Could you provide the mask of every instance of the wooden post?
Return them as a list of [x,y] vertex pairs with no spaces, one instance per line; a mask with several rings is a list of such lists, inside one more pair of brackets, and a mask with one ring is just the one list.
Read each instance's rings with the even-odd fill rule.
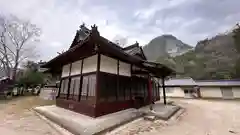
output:
[[71,81],[71,76],[70,78],[72,68],[72,64],[71,62],[69,70],[69,74],[68,78],[69,80],[68,84],[67,97],[67,101],[69,98],[70,93]]
[[166,106],[166,99],[165,86],[165,80],[164,82],[165,77],[162,77],[162,85],[163,93],[164,103]]
[[[59,98],[61,90],[61,85],[62,87],[63,80],[61,78],[60,82],[59,86],[60,85],[58,89],[58,92],[56,98]],[[63,88],[64,88],[64,87],[63,86]]]
[[96,86],[95,91],[96,95],[95,93],[95,99],[96,99],[95,103],[96,105],[99,100],[100,96],[100,65],[101,59],[101,55],[98,51],[97,56],[97,64],[96,79]]
[[152,83],[150,75],[148,78],[148,89],[149,101],[150,105],[152,102]]
[[117,60],[117,87],[116,96],[116,100],[119,100],[121,95],[119,97],[120,92],[118,91],[120,91],[119,84],[119,60]]
[[133,90],[132,85],[132,63],[131,65],[130,70],[131,74],[130,72],[131,75],[130,80],[130,88],[129,86],[130,90],[129,88],[130,94],[130,100],[134,99],[132,97],[132,88]]
[[80,75],[81,73],[80,80],[79,93],[78,98],[78,102],[81,100],[82,88],[83,77],[82,74],[83,68],[84,60],[83,58],[81,64],[81,68]]

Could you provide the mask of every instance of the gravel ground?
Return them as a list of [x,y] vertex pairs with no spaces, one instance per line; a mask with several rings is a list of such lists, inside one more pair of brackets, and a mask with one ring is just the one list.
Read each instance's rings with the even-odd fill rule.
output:
[[[165,121],[157,120],[153,122],[145,120],[141,118],[120,127],[106,134],[109,135],[177,135],[233,135],[240,135],[240,101],[230,101],[198,100],[175,100],[174,101],[185,108],[185,112],[179,117],[174,117],[170,120],[166,122]],[[16,99],[5,102],[6,101],[0,101],[0,134],[13,135],[57,135],[60,133],[44,121],[39,118],[31,109],[31,108],[36,106],[53,104],[53,101],[49,101],[43,100],[37,97],[21,97]]]
[[38,117],[38,116],[30,109],[36,106],[45,105],[49,105],[54,103],[54,101],[51,101],[43,100],[38,97],[32,96],[28,96],[26,97],[19,97],[12,99],[14,100],[5,101],[1,100],[0,103],[0,129],[1,133],[0,134],[7,135],[59,135],[59,132],[58,132],[48,124]]
[[240,135],[240,101],[217,101],[209,100],[211,101],[205,100],[176,100],[174,101],[185,108],[185,112],[181,116],[177,118],[173,118],[167,122],[159,120],[152,122],[141,119],[136,120],[123,126],[116,129],[106,134],[109,135],[134,135],[138,134],[145,135]]

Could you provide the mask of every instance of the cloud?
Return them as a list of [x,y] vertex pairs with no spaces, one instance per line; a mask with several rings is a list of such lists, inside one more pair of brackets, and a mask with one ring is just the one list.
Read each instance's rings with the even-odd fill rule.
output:
[[97,24],[101,35],[111,40],[112,40],[117,36],[124,37],[129,44],[135,43],[137,41],[142,45],[146,44],[153,38],[162,34],[172,34],[184,42],[194,46],[197,42],[197,41],[224,31],[231,28],[236,22],[240,21],[239,0],[158,0],[96,0],[30,0],[7,0],[9,1],[0,0],[0,13],[9,13],[30,21],[42,29],[43,35],[37,49],[42,56],[38,59],[48,60],[57,55],[57,52],[68,49],[75,35],[76,31],[83,21],[89,26],[93,24]]
[[49,45],[55,47],[61,47],[62,45],[62,43],[58,42],[53,42]]

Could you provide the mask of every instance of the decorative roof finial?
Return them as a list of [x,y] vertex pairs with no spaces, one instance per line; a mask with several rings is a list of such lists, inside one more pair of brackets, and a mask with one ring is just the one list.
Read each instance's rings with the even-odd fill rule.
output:
[[91,33],[95,35],[95,34],[98,35],[99,35],[99,33],[96,25],[95,23],[92,27],[91,25]]
[[96,30],[97,32],[97,27],[95,23],[92,27],[91,25],[92,30]]
[[84,26],[85,28],[85,23],[83,22],[80,26],[81,30]]
[[139,42],[138,44],[137,40],[135,44],[139,45]]

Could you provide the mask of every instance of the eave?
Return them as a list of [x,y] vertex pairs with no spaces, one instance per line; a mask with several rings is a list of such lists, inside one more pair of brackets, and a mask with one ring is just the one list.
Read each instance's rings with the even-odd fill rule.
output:
[[[165,77],[175,73],[174,72],[173,70],[159,63],[151,62],[145,60],[133,55],[127,54],[129,53],[124,52],[124,48],[119,47],[119,46],[103,37],[99,35],[99,32],[98,32],[96,27],[94,26],[91,31],[89,35],[83,40],[82,40],[75,45],[71,45],[72,47],[70,49],[54,58],[42,66],[44,68],[59,68],[66,64],[70,63],[77,60],[96,54],[97,52],[129,63],[134,64],[138,66],[148,70],[153,76],[160,77]],[[134,47],[137,45],[134,45],[130,47]],[[144,51],[140,48],[142,52]]]

